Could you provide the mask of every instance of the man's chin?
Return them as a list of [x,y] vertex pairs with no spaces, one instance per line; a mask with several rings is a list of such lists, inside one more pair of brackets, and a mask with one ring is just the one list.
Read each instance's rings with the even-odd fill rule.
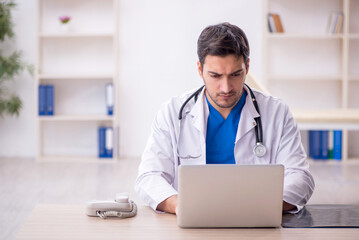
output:
[[234,101],[229,102],[227,101],[222,101],[220,102],[216,102],[216,105],[221,108],[230,108],[235,107],[233,106],[237,103]]

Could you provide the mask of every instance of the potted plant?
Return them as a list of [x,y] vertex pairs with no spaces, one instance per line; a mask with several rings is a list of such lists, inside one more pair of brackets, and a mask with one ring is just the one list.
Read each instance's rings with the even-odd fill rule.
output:
[[[22,106],[22,102],[20,98],[14,93],[8,91],[5,86],[5,82],[10,81],[14,81],[16,77],[26,69],[31,73],[33,72],[33,67],[25,63],[21,58],[21,52],[16,50],[9,54],[5,54],[2,48],[0,48],[0,116],[3,116],[4,114],[15,115],[19,115],[20,110]],[[7,46],[14,42],[13,22],[11,16],[11,11],[17,4],[12,0],[0,0],[0,42],[3,47],[5,42]],[[8,52],[8,48],[5,50]]]
[[71,17],[67,15],[64,15],[59,17],[60,23],[61,31],[66,32],[69,30],[69,23],[71,19]]

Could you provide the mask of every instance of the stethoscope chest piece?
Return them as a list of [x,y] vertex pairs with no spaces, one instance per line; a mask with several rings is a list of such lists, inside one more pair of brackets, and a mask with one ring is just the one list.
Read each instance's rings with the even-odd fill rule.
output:
[[266,153],[266,148],[261,142],[257,142],[256,145],[253,150],[254,154],[258,157],[263,157]]

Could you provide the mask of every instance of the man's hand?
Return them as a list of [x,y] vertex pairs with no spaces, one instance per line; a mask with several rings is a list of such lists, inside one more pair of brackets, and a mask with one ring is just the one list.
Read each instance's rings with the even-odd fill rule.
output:
[[162,211],[169,213],[176,214],[176,213],[178,202],[177,203],[178,195],[174,195],[166,199],[157,206],[157,210]]
[[283,202],[283,212],[290,211],[296,209],[296,206],[295,206],[284,201]]

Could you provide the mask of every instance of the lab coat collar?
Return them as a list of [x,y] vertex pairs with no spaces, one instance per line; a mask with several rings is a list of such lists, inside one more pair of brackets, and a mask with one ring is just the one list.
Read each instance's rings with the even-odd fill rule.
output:
[[207,121],[208,119],[209,113],[209,109],[206,101],[204,96],[205,86],[200,93],[198,95],[197,101],[189,112],[189,116],[192,116],[193,120],[193,124],[203,135],[205,139],[206,136]]
[[249,90],[245,85],[244,88],[247,93],[246,102],[242,109],[241,116],[238,126],[236,138],[236,142],[240,139],[249,131],[256,126],[255,118],[259,117],[260,115],[255,108],[255,107],[252,100],[252,98]]

